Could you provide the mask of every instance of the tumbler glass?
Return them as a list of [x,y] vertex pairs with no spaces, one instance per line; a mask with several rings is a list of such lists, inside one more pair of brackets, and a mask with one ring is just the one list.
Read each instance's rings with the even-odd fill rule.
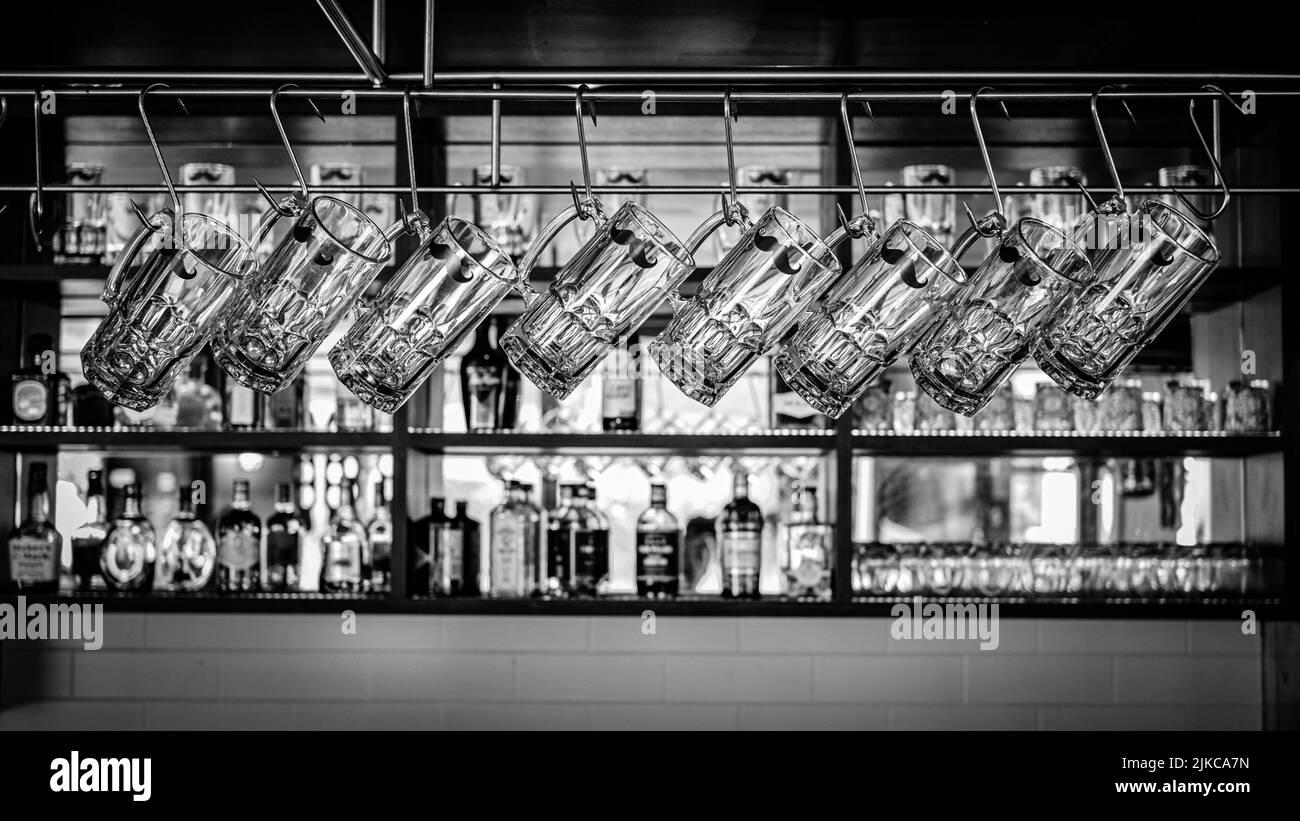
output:
[[[926,231],[945,247],[951,244],[956,223],[956,197],[952,194],[919,194],[909,193],[904,196],[904,213],[906,218]],[[944,187],[954,185],[955,172],[952,167],[939,164],[921,164],[905,166],[902,172],[903,186],[933,186]]]

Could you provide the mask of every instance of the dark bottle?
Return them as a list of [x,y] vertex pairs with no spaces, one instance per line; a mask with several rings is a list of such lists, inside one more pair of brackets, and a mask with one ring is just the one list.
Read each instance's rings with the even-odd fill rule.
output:
[[435,518],[445,516],[443,497],[432,497],[430,501],[430,513],[414,522],[408,530],[409,549],[406,575],[407,579],[407,590],[409,595],[428,595],[431,588],[431,565],[433,545],[430,540]]
[[262,421],[265,427],[271,429],[298,429],[304,427],[305,414],[304,410],[305,376],[300,375],[286,388],[276,393],[259,395],[263,405]]
[[263,418],[264,404],[259,393],[227,376],[224,380],[222,395],[222,415],[226,429],[233,430],[255,430],[263,427]]
[[548,595],[565,596],[569,594],[573,563],[570,554],[570,531],[581,526],[583,516],[573,506],[575,493],[581,483],[566,483],[559,486],[557,506],[547,513],[546,552],[546,581],[544,588]]
[[275,512],[266,520],[266,573],[263,588],[273,592],[292,592],[300,589],[302,545],[305,529],[294,502],[292,486],[287,483],[278,483],[276,487]]
[[574,485],[571,489],[571,501],[561,514],[559,526],[548,534],[553,537],[548,544],[548,591],[558,595],[593,597],[605,593],[609,580],[608,523],[594,505],[595,490],[585,485]]
[[613,356],[607,357],[602,373],[601,391],[602,415],[602,426],[605,431],[635,431],[641,429],[640,414],[642,392],[642,381],[638,376],[639,363],[631,353],[625,355],[621,350]]
[[47,465],[42,462],[33,462],[28,469],[26,515],[21,524],[11,533],[8,543],[10,583],[21,592],[48,593],[57,592],[59,581],[59,567],[62,538],[50,521],[50,504],[48,492]]
[[468,502],[464,500],[456,500],[456,514],[453,520],[453,526],[460,531],[463,554],[463,578],[462,595],[477,596],[481,594],[479,579],[481,564],[481,532],[479,523],[468,516]]
[[233,486],[234,498],[231,506],[221,513],[216,523],[218,551],[218,588],[223,592],[257,592],[261,587],[261,556],[262,524],[259,518],[251,509],[249,482],[245,480],[236,480]]
[[453,576],[457,581],[455,589],[459,590],[459,580],[463,572],[463,556],[459,539],[452,545],[451,534],[451,518],[446,515],[445,497],[432,497],[430,503],[431,510],[426,525],[429,548],[428,561],[428,585],[418,591],[437,596],[450,595],[450,583]]
[[114,425],[115,415],[113,404],[92,385],[86,383],[72,390],[71,395],[73,424],[79,427],[102,427],[109,428]]
[[102,588],[104,584],[100,569],[100,556],[108,529],[104,487],[101,472],[93,470],[88,472],[86,502],[87,521],[74,530],[71,537],[72,549],[72,569],[79,590],[85,592],[97,587]]
[[[508,357],[503,357],[504,363],[501,420],[501,430],[513,430],[517,427],[518,415],[521,393],[521,375],[518,369],[513,366]],[[498,351],[504,353],[500,347],[499,341],[505,330],[508,322],[506,318],[498,318],[493,320],[496,324],[496,332],[493,343]]]
[[374,514],[366,529],[366,533],[371,555],[370,571],[367,587],[369,592],[389,592],[391,583],[393,525],[391,513],[386,496],[386,481],[382,477],[374,483]]
[[49,334],[33,334],[27,341],[26,349],[20,365],[11,375],[11,413],[13,425],[53,426],[60,427],[66,423],[70,389],[68,376],[58,370],[54,339]]
[[719,522],[719,545],[723,585],[722,596],[732,598],[758,598],[761,567],[763,516],[758,506],[748,498],[748,475],[738,469],[734,476],[733,499],[725,508]]
[[636,527],[636,583],[638,596],[649,598],[668,598],[677,596],[679,589],[679,568],[682,539],[682,532],[676,518],[668,511],[666,487],[660,483],[652,483],[650,507],[639,516]]
[[133,482],[124,488],[123,509],[106,536],[100,558],[101,570],[108,585],[112,590],[146,593],[152,591],[158,543],[154,529],[141,512],[140,485]]
[[496,343],[496,323],[490,319],[477,326],[474,344],[462,359],[460,381],[467,430],[471,432],[488,432],[513,428],[516,420],[519,389],[519,375],[510,364],[505,354]]

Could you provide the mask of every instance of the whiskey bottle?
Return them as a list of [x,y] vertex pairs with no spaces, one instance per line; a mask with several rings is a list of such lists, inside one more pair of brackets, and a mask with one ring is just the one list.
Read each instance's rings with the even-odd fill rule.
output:
[[506,355],[493,341],[496,324],[490,319],[477,326],[473,345],[461,361],[460,383],[467,430],[471,432],[487,432],[505,429],[506,390],[506,378],[509,365]]
[[575,499],[582,503],[586,519],[585,527],[575,547],[575,593],[584,596],[598,596],[607,594],[610,582],[609,571],[609,521],[598,508],[595,486],[585,485],[577,490]]
[[118,591],[135,591],[146,593],[152,589],[157,555],[157,539],[154,529],[142,513],[140,499],[140,484],[132,483],[124,487],[123,508],[106,537],[100,559],[101,569],[109,588]]
[[413,591],[423,595],[439,595],[441,569],[438,565],[439,557],[445,557],[446,551],[444,544],[449,519],[446,514],[445,497],[433,496],[430,500],[430,514],[424,521],[424,537],[427,548],[427,554],[424,558],[426,566],[420,576],[426,582],[423,586]]
[[574,495],[580,483],[564,483],[559,486],[557,506],[547,513],[545,572],[544,593],[553,596],[568,596],[573,564],[570,554],[569,530],[577,527],[582,515],[573,509]]
[[427,595],[431,587],[431,529],[436,515],[445,514],[445,504],[442,497],[432,497],[430,501],[430,514],[408,524],[408,555],[406,575],[407,581],[407,590],[409,595]]
[[817,492],[814,486],[800,486],[795,489],[792,502],[793,506],[789,521],[781,527],[780,544],[780,558],[787,596],[830,600],[833,589],[834,545],[832,525],[817,522]]
[[738,469],[734,475],[733,500],[725,507],[719,522],[719,546],[723,584],[722,595],[728,598],[758,598],[761,566],[763,517],[760,508],[749,499],[748,475]]
[[454,596],[462,594],[464,586],[464,534],[456,525],[454,518],[446,515],[444,499],[438,499],[429,527],[431,545],[430,596]]
[[292,486],[287,483],[277,483],[276,488],[276,500],[274,512],[266,521],[266,569],[263,588],[273,592],[292,592],[300,589],[300,574],[303,538],[306,529],[294,502]]
[[235,480],[233,487],[234,498],[231,506],[221,513],[216,523],[218,552],[218,587],[223,592],[257,592],[261,585],[261,560],[262,524],[259,518],[251,509],[249,482],[245,480]]
[[368,565],[368,546],[365,529],[357,519],[354,507],[355,494],[353,480],[344,478],[342,485],[342,499],[328,526],[322,542],[322,554],[320,588],[321,592],[340,593],[358,593],[362,591],[365,570]]
[[606,358],[602,373],[601,390],[602,426],[605,431],[635,431],[640,429],[640,415],[642,388],[642,381],[638,376],[637,369],[639,364],[631,354],[620,351]]
[[47,334],[33,334],[27,341],[26,349],[20,365],[11,375],[11,412],[13,425],[64,426],[67,418],[70,384],[68,377],[57,369],[57,355],[53,338]]
[[50,521],[50,502],[48,493],[47,464],[33,461],[28,467],[26,515],[21,524],[11,533],[8,543],[10,584],[20,592],[53,593],[57,591],[59,582],[59,566],[62,538]]
[[261,428],[263,423],[263,404],[258,393],[227,376],[224,380],[223,393],[223,414],[225,427],[230,430],[255,430]]
[[503,370],[500,430],[515,430],[518,422],[518,413],[521,397],[521,375],[501,349],[499,341],[507,327],[508,320],[504,317],[492,319],[496,323],[493,345],[502,356]]
[[192,493],[190,486],[182,485],[178,493],[179,510],[164,530],[158,557],[157,584],[159,589],[186,592],[201,591],[209,585],[216,567],[216,543],[209,529],[194,513]]
[[453,520],[454,527],[460,531],[463,551],[463,584],[461,594],[467,596],[480,596],[480,583],[479,578],[481,563],[480,527],[478,521],[468,517],[468,502],[464,500],[456,500],[456,514]]
[[661,483],[652,483],[650,505],[638,518],[636,525],[636,584],[638,596],[645,598],[672,598],[677,596],[679,591],[679,564],[682,540],[682,532],[677,519],[667,508],[667,494],[665,485]]
[[72,570],[79,591],[87,592],[97,588],[102,589],[105,585],[100,569],[100,557],[109,526],[106,521],[105,491],[101,472],[93,469],[87,476],[86,514],[87,521],[75,529],[71,535],[72,551]]
[[374,507],[373,516],[367,527],[366,532],[370,555],[370,573],[367,587],[369,591],[385,593],[390,590],[391,582],[393,531],[393,524],[385,489],[385,480],[381,478],[374,483]]

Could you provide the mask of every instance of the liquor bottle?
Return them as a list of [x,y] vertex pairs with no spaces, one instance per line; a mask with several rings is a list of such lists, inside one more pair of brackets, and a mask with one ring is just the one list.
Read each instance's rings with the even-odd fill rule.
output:
[[462,596],[480,596],[480,583],[479,578],[481,563],[480,527],[478,521],[468,517],[468,502],[464,500],[456,500],[456,513],[452,524],[460,531],[463,550],[463,579]]
[[619,351],[616,355],[607,357],[602,373],[601,390],[602,426],[605,431],[635,431],[640,429],[640,413],[642,393],[642,381],[638,376],[636,368],[640,364],[631,356]]
[[245,480],[235,480],[233,486],[234,499],[231,506],[221,513],[216,524],[218,551],[218,587],[223,592],[257,592],[261,585],[261,559],[262,521],[251,509],[249,482]]
[[100,569],[100,556],[109,526],[106,521],[105,494],[101,471],[93,470],[88,473],[87,483],[86,508],[87,521],[75,529],[71,535],[72,551],[72,569],[79,591],[86,592],[97,588],[102,589],[105,585]]
[[93,386],[87,383],[79,386],[71,391],[72,415],[72,423],[79,427],[112,427],[115,420],[114,405]]
[[266,569],[263,588],[273,592],[292,592],[300,589],[302,545],[306,528],[295,504],[292,486],[287,483],[277,483],[276,488],[276,500],[274,512],[266,521]]
[[110,589],[121,591],[136,591],[147,593],[152,589],[157,555],[157,538],[152,526],[142,513],[140,487],[139,483],[130,483],[124,489],[123,508],[107,535],[100,556],[101,571]]
[[59,581],[59,567],[62,538],[50,521],[50,503],[48,493],[48,466],[42,462],[32,462],[28,469],[26,515],[21,524],[13,530],[8,541],[10,584],[21,592],[52,593],[57,592]]
[[772,427],[776,429],[821,429],[826,427],[826,417],[815,410],[787,384],[775,367],[769,366]]
[[781,527],[780,546],[781,565],[786,587],[785,592],[790,596],[830,600],[833,591],[834,545],[833,526],[817,521],[817,492],[814,486],[800,486],[795,489],[793,496],[793,508],[788,522]]
[[276,393],[261,396],[264,405],[263,422],[266,427],[272,429],[298,429],[304,427],[304,416],[305,376],[301,375],[286,388]]
[[13,425],[63,426],[66,422],[71,385],[67,376],[58,370],[53,337],[47,334],[33,334],[27,341],[26,349],[20,365],[11,375],[11,408]]
[[529,545],[531,541],[533,556],[536,552],[537,535],[531,529],[522,487],[517,481],[506,481],[506,498],[492,510],[489,519],[489,572],[490,578],[489,595],[498,598],[518,598],[526,596],[530,591]]
[[474,344],[462,359],[460,377],[462,401],[464,409],[467,430],[471,432],[486,432],[504,429],[503,411],[505,407],[505,388],[506,372],[509,365],[506,355],[494,342],[493,337],[496,325],[490,320],[482,323],[476,328]]
[[679,591],[679,564],[682,540],[682,532],[677,519],[667,508],[667,494],[665,485],[654,482],[651,486],[650,506],[638,518],[636,525],[636,584],[638,596],[645,598],[672,598],[677,596]]
[[223,389],[223,416],[226,429],[233,430],[253,430],[261,428],[263,423],[262,415],[263,405],[257,392],[241,384],[232,378],[225,377]]
[[450,520],[446,514],[445,497],[433,496],[430,500],[430,514],[422,521],[424,529],[424,543],[427,547],[427,553],[424,559],[426,566],[418,576],[418,580],[424,582],[422,586],[411,591],[422,595],[438,595],[440,568],[438,564],[440,557],[445,555],[446,551],[443,541],[446,537],[446,528]]
[[545,514],[542,508],[533,501],[533,485],[526,483],[520,483],[521,494],[519,511],[524,523],[524,555],[525,589],[527,595],[541,595],[541,590],[542,538]]
[[610,582],[609,539],[610,521],[599,509],[595,485],[588,484],[578,490],[576,497],[584,503],[587,519],[584,540],[578,544],[575,554],[577,560],[575,567],[579,594],[593,596],[608,594]]
[[385,492],[385,480],[381,478],[376,481],[374,487],[374,514],[366,529],[367,539],[371,558],[368,590],[372,592],[389,592],[391,584],[392,551],[393,539],[393,523]]
[[173,391],[175,406],[175,426],[179,428],[205,430],[220,430],[222,426],[222,396],[207,380],[207,354],[197,357],[193,360],[187,373],[176,381]]
[[338,509],[332,517],[323,539],[320,587],[320,591],[334,593],[357,593],[362,591],[363,581],[368,563],[368,547],[365,528],[357,519],[354,508],[354,487],[352,479],[343,479],[342,498]]
[[156,583],[159,589],[187,592],[201,591],[209,585],[215,571],[217,553],[215,540],[207,527],[194,513],[191,487],[182,485],[178,493],[179,510],[164,529],[159,553]]
[[722,595],[729,598],[759,598],[763,519],[760,508],[749,499],[748,475],[738,469],[734,475],[733,500],[725,507],[719,522],[719,543],[723,584]]
[[430,541],[432,521],[435,515],[444,512],[444,503],[442,497],[432,497],[430,501],[430,514],[408,524],[408,555],[406,575],[407,579],[407,590],[409,595],[428,595],[431,583],[431,565],[432,547]]
[[519,406],[521,399],[521,374],[504,354],[498,342],[508,326],[507,318],[495,318],[496,328],[493,343],[497,351],[502,353],[503,368],[500,428],[504,430],[513,430],[517,427]]
[[546,595],[559,596],[568,595],[573,564],[570,557],[569,530],[576,528],[581,520],[581,514],[572,508],[576,488],[580,487],[580,483],[564,483],[559,486],[557,506],[547,513],[545,581],[543,588]]
[[341,385],[337,387],[336,402],[335,427],[339,432],[359,432],[372,430],[374,426],[374,410]]
[[462,595],[465,581],[464,536],[455,519],[446,515],[444,500],[438,499],[429,525],[430,541],[432,546],[429,594],[436,596],[451,596]]

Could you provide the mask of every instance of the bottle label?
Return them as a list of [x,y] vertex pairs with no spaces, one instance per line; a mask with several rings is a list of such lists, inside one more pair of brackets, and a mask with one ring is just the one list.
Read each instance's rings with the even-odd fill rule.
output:
[[267,559],[269,567],[287,567],[296,566],[299,560],[300,534],[285,530],[267,533]]
[[19,585],[58,581],[58,541],[38,538],[18,536],[9,540],[10,578]]
[[259,556],[259,541],[253,534],[237,530],[232,530],[221,535],[218,547],[218,559],[221,564],[235,571],[248,570],[257,564]]
[[606,418],[629,418],[636,417],[638,412],[636,401],[635,381],[629,379],[614,377],[606,377],[603,382],[602,389],[602,415]]
[[518,592],[521,560],[524,549],[524,540],[522,528],[514,515],[505,515],[493,520],[494,529],[492,534],[490,580],[492,592],[512,593]]
[[608,560],[607,549],[607,533],[601,531],[581,530],[572,533],[573,546],[572,554],[574,558],[573,580],[576,585],[594,586],[607,575]]
[[443,564],[443,571],[444,579],[449,583],[454,582],[460,585],[464,580],[464,566],[463,533],[459,528],[449,528],[444,529],[444,550],[445,560]]
[[117,530],[109,536],[102,555],[101,562],[106,574],[111,581],[120,585],[134,583],[146,569],[146,543],[143,535],[134,527]]
[[229,389],[229,424],[240,426],[251,426],[255,420],[254,404],[256,400],[256,393],[251,389],[239,384],[232,384]]
[[678,574],[679,547],[678,534],[674,532],[639,532],[637,536],[636,553],[636,574],[638,582],[659,583],[676,581]]
[[759,572],[761,562],[761,534],[756,532],[724,532],[721,537],[720,553],[724,572]]
[[49,398],[47,386],[43,381],[25,379],[15,383],[13,387],[13,409],[15,418],[23,422],[38,422],[44,420],[47,414],[49,405]]
[[467,381],[471,411],[469,423],[472,430],[495,429],[499,426],[496,411],[498,398],[501,387],[501,377],[497,370],[471,364],[468,368],[468,377]]

